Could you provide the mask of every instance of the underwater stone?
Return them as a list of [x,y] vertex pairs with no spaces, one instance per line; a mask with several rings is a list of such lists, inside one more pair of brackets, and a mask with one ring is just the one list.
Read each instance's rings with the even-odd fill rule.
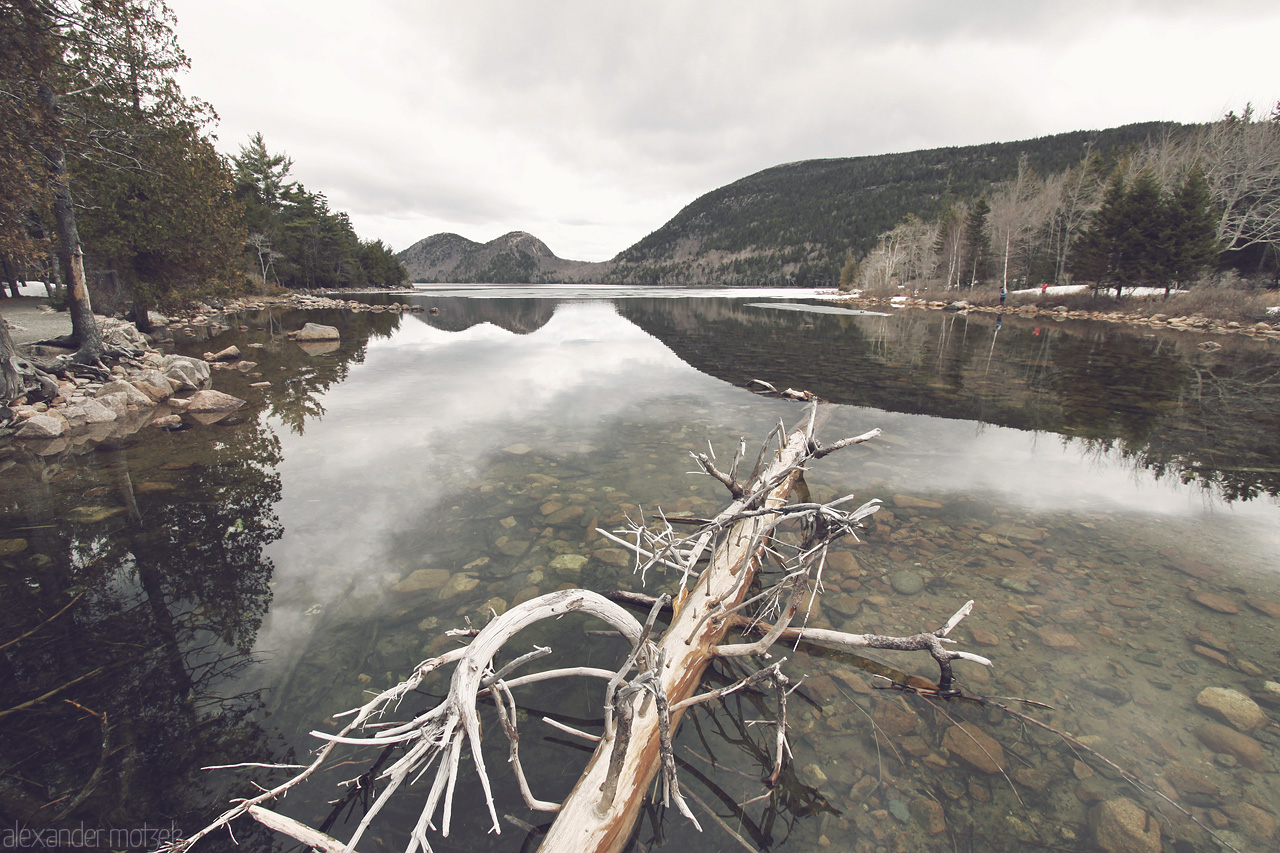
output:
[[393,588],[396,592],[409,593],[441,588],[449,581],[450,571],[443,569],[420,569],[415,571],[395,585]]
[[889,579],[892,587],[897,593],[904,595],[914,595],[920,593],[924,588],[925,584],[924,579],[919,573],[909,570],[902,570],[891,575]]
[[983,773],[992,774],[1000,772],[1004,769],[1005,761],[1004,750],[998,742],[972,724],[958,724],[948,729],[943,738],[943,746],[955,757]]
[[1108,853],[1159,853],[1162,849],[1159,823],[1137,804],[1126,798],[1120,797],[1100,803],[1089,811],[1089,823],[1093,829],[1098,846]]
[[1242,763],[1255,770],[1261,771],[1266,769],[1262,744],[1251,737],[1218,723],[1207,723],[1196,730],[1195,734],[1210,750],[1216,753],[1233,755]]
[[1255,702],[1247,696],[1233,689],[1212,687],[1203,689],[1195,700],[1197,707],[1242,732],[1250,732],[1263,726],[1267,721],[1267,716]]
[[561,554],[554,558],[549,565],[550,569],[559,570],[576,571],[581,569],[588,561],[587,557],[576,554]]

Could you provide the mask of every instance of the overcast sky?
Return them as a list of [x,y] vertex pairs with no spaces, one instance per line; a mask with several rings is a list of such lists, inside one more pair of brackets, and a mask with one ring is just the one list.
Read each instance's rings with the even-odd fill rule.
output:
[[170,0],[192,68],[183,83],[186,92],[211,102],[220,115],[219,147],[231,154],[255,131],[295,160],[293,176],[349,213],[362,238],[381,238],[397,251],[426,236],[448,230],[482,243],[514,229],[534,233],[562,258],[606,260],[657,228],[697,196],[756,171],[785,162],[1012,140],[1152,120],[1209,121],[1252,100],[1265,114],[1280,95],[1280,3],[1270,0],[793,0],[785,2],[652,0],[452,0]]

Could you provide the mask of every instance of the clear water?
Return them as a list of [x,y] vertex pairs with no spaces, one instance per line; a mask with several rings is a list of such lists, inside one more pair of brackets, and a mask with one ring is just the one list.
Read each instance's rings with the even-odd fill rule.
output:
[[[827,577],[828,593],[812,620],[819,626],[902,634],[937,627],[968,598],[977,606],[954,636],[996,667],[957,666],[965,690],[985,697],[1025,697],[1054,707],[1026,711],[1071,734],[1179,801],[1241,850],[1273,850],[1265,816],[1280,813],[1275,714],[1250,734],[1260,759],[1211,753],[1195,732],[1215,720],[1194,701],[1209,686],[1263,696],[1266,680],[1280,680],[1278,539],[1280,361],[1273,348],[1237,337],[1206,353],[1196,339],[1085,325],[1043,326],[921,311],[882,317],[804,310],[795,293],[719,295],[565,289],[435,289],[393,298],[439,309],[437,314],[260,313],[176,346],[194,354],[238,344],[261,376],[221,371],[215,385],[254,404],[229,420],[172,434],[152,429],[92,447],[10,447],[0,459],[0,644],[3,707],[40,700],[0,718],[0,808],[8,825],[199,828],[261,771],[199,771],[201,765],[298,759],[316,744],[308,734],[453,643],[442,632],[560,585],[639,590],[641,582],[596,531],[658,509],[705,516],[726,502],[722,488],[692,471],[688,451],[731,450],[801,416],[804,407],[746,391],[750,379],[811,390],[834,403],[824,439],[882,428],[883,438],[823,459],[806,477],[814,498],[883,497],[887,508]],[[771,746],[771,703],[750,695],[687,716],[677,747],[686,786],[758,850],[1099,850],[1088,816],[1093,803],[1125,795],[1159,818],[1163,838],[1181,851],[1217,849],[1216,842],[1158,799],[1141,795],[1099,761],[995,708],[871,690],[872,673],[937,675],[932,663],[904,653],[848,654],[806,646],[787,651],[789,675],[807,680],[790,705],[792,760],[774,792],[760,785]],[[599,726],[598,685],[567,683],[523,692],[522,753],[537,795],[554,800],[570,789],[588,753],[538,721],[547,714],[588,729]],[[453,831],[435,850],[533,850],[537,838],[511,826],[491,835],[474,773],[463,770]],[[742,845],[710,818],[699,835],[676,814],[646,809],[633,849],[736,850]],[[568,618],[520,637],[555,647],[553,662],[613,665],[621,645]],[[1001,743],[1008,775],[978,771],[957,754],[952,727],[965,720]],[[398,850],[426,792],[420,785],[385,813],[360,850]],[[281,335],[308,320],[340,325],[344,339],[337,351],[310,356]],[[505,772],[505,747],[487,716],[499,810],[534,824]],[[337,793],[328,788],[292,794],[282,809],[320,825]],[[421,570],[446,569],[448,582],[406,593],[403,581]],[[244,826],[236,837],[258,849],[286,845]],[[344,838],[360,815],[358,802],[332,830]],[[904,570],[925,581],[922,592],[902,594]],[[347,764],[329,782],[354,778],[368,764]],[[726,665],[709,677],[723,683],[742,671]],[[645,592],[663,591],[671,579],[651,576]]]

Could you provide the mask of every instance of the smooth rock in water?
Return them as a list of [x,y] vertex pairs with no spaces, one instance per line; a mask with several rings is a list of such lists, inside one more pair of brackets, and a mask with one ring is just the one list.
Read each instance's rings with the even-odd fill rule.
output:
[[1225,614],[1237,614],[1239,609],[1235,602],[1222,596],[1203,591],[1193,591],[1188,594],[1190,600],[1210,610]]
[[188,399],[186,411],[196,414],[208,414],[232,412],[245,405],[246,401],[228,394],[213,390],[203,390],[197,392]]
[[1197,738],[1215,753],[1232,755],[1242,763],[1254,770],[1262,771],[1266,769],[1262,744],[1251,737],[1219,723],[1206,723],[1195,731]]
[[899,737],[915,733],[920,723],[920,718],[913,710],[898,701],[890,700],[878,702],[873,713],[873,720],[879,729],[889,736]]
[[1161,853],[1162,847],[1159,823],[1137,804],[1128,798],[1121,797],[1101,802],[1089,811],[1088,819],[1099,847],[1107,853]]
[[1280,619],[1280,604],[1251,597],[1246,600],[1246,604],[1252,609],[1273,619]]
[[440,599],[447,599],[470,591],[478,585],[479,581],[477,576],[471,574],[460,573],[451,576],[449,580],[439,592]]
[[552,559],[548,566],[555,570],[575,571],[580,570],[588,561],[588,557],[575,554],[561,554]]
[[338,340],[340,337],[338,328],[307,322],[302,329],[289,335],[293,340],[301,342]]
[[554,526],[559,526],[564,525],[582,518],[585,514],[585,508],[581,506],[567,506],[546,516],[545,523]]
[[627,567],[633,564],[635,558],[633,553],[620,548],[603,548],[592,553],[592,557],[608,565],[619,567]]
[[828,568],[836,573],[838,577],[860,577],[863,573],[855,556],[847,551],[830,551],[827,556],[826,563]]
[[999,743],[974,725],[965,723],[953,726],[948,729],[943,739],[943,745],[951,754],[983,773],[993,774],[1004,770],[1005,760],[1003,749]]
[[914,595],[923,591],[925,584],[924,578],[919,573],[909,570],[901,570],[891,575],[889,579],[891,587],[898,593],[904,595]]
[[14,539],[4,539],[0,540],[0,557],[5,557],[14,555],[23,551],[28,547],[28,541],[19,537]]
[[1241,823],[1246,834],[1259,841],[1269,841],[1274,837],[1277,827],[1277,819],[1267,812],[1248,803],[1240,803],[1225,807],[1224,811]]
[[23,425],[15,434],[15,438],[26,439],[43,439],[56,438],[66,432],[68,428],[67,420],[59,416],[48,414],[36,414],[26,420]]
[[929,835],[937,835],[946,831],[946,823],[944,810],[937,801],[922,797],[912,801],[910,805],[910,812],[925,833]]
[[216,353],[204,353],[204,360],[210,362],[226,362],[235,361],[241,358],[241,353],[237,346],[232,345]]
[[1075,635],[1046,628],[1042,628],[1038,632],[1039,639],[1046,646],[1052,649],[1063,651],[1083,651],[1084,647]]
[[1280,708],[1280,683],[1269,680],[1261,680],[1254,683],[1255,685],[1253,692],[1256,699],[1269,707],[1276,708]]
[[409,593],[441,588],[448,582],[451,575],[447,569],[418,569],[392,587],[395,592]]
[[1203,690],[1196,697],[1196,703],[1201,709],[1227,723],[1237,730],[1246,733],[1262,727],[1267,721],[1267,716],[1251,698],[1233,689],[1210,687]]
[[149,425],[159,428],[173,429],[181,426],[182,422],[181,416],[174,414],[169,414],[152,419]]
[[92,524],[103,521],[125,512],[124,507],[80,506],[72,509],[66,515],[67,520],[76,523]]

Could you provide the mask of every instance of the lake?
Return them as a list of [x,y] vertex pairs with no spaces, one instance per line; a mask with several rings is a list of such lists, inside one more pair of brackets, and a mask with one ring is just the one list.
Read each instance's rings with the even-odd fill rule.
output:
[[[969,598],[976,608],[951,636],[995,665],[956,664],[961,686],[1078,737],[1076,747],[992,704],[935,701],[877,687],[913,674],[936,679],[936,665],[917,652],[851,654],[809,645],[778,649],[790,677],[805,680],[789,704],[791,758],[776,789],[760,784],[772,760],[771,698],[746,692],[688,713],[675,743],[684,787],[700,800],[701,835],[673,810],[645,808],[632,850],[798,850],[1105,850],[1120,797],[1137,803],[1139,830],[1181,853],[1221,849],[1165,796],[1241,851],[1274,850],[1280,790],[1276,767],[1280,694],[1280,354],[1274,344],[1231,335],[1202,348],[1205,337],[1086,323],[1044,323],[913,310],[884,315],[815,304],[812,292],[441,286],[365,300],[417,304],[432,312],[255,311],[174,339],[176,351],[197,355],[235,344],[254,367],[217,371],[214,386],[252,403],[226,420],[172,432],[152,428],[95,446],[5,447],[0,463],[0,833],[22,827],[133,831],[140,844],[200,828],[230,799],[285,774],[201,766],[302,760],[342,713],[459,642],[444,633],[561,586],[657,593],[674,589],[675,577],[634,575],[631,557],[598,533],[658,512],[710,517],[729,501],[723,486],[694,471],[690,451],[730,458],[742,437],[754,450],[778,421],[794,425],[806,406],[753,393],[752,380],[809,391],[830,402],[824,442],[880,428],[882,437],[821,459],[805,476],[813,500],[882,498],[860,542],[840,541],[810,625],[906,635],[939,627]],[[521,753],[537,797],[558,800],[571,788],[590,750],[540,720],[600,730],[599,684],[561,681],[520,691]],[[475,773],[464,760],[451,836],[430,835],[434,850],[534,850],[538,835],[511,825],[492,835]],[[332,787],[369,769],[358,754],[312,788],[292,793],[279,809],[345,839],[360,819],[363,794]],[[626,650],[587,621],[568,618],[522,633],[511,657],[543,643],[555,651],[544,665],[618,666]],[[417,784],[385,811],[358,849],[402,850],[429,786]],[[506,744],[490,707],[483,716],[499,811],[538,827],[549,819],[525,809],[505,766]],[[341,344],[309,353],[283,336],[310,320],[340,327]],[[283,841],[240,822],[237,849],[289,849]],[[963,731],[989,736],[1002,771],[991,772]],[[748,671],[740,661],[712,668],[707,683],[728,684]],[[1108,758],[1156,793],[1142,794],[1088,749]],[[442,695],[443,678],[416,700],[424,708]],[[233,848],[223,833],[195,849]]]

